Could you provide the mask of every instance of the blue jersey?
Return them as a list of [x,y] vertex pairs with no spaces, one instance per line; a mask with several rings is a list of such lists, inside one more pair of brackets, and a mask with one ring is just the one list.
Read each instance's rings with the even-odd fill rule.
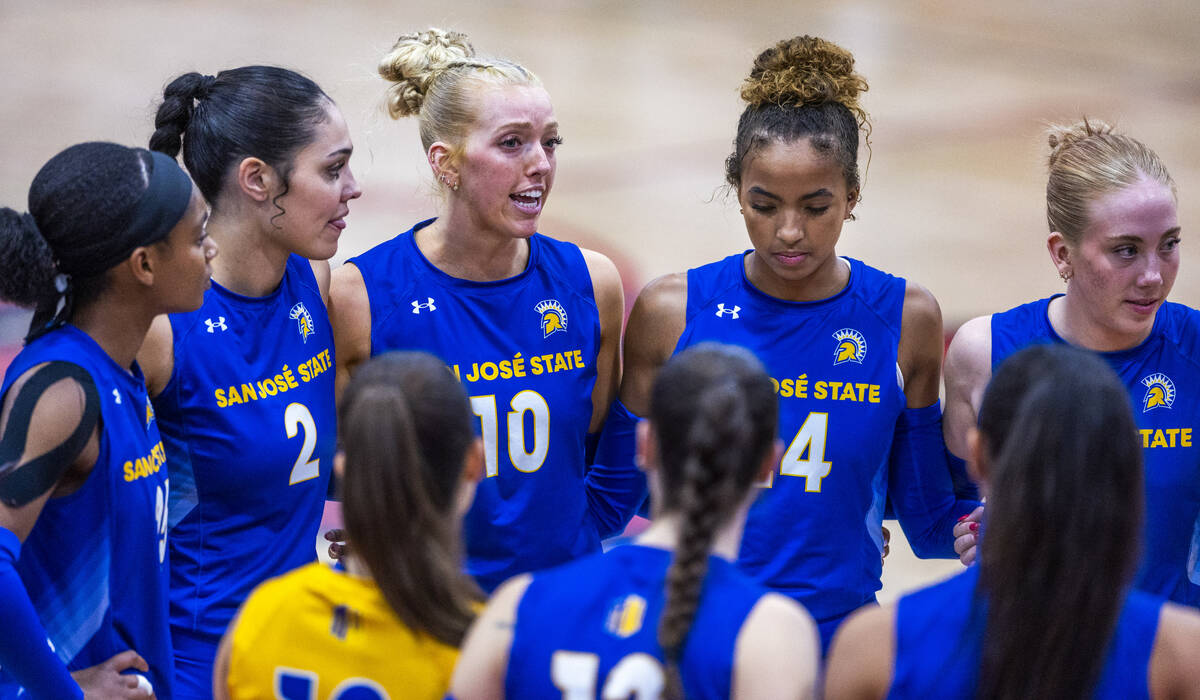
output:
[[[975,596],[980,567],[974,566],[951,578],[903,597],[897,603],[894,670],[888,698],[974,698],[978,682],[986,624],[986,605]],[[1162,604],[1162,600],[1140,592],[1133,592],[1127,597],[1118,619],[1094,697],[1119,700],[1149,697],[1148,670]]]
[[[665,577],[673,555],[671,551],[638,545],[626,545],[534,576],[518,607],[506,678],[506,698],[620,697],[656,698],[663,681],[663,652],[657,641],[658,622],[665,605]],[[731,698],[735,645],[744,620],[767,590],[749,580],[728,561],[711,555],[701,598],[681,656],[680,671],[686,698]]]
[[362,274],[371,309],[371,355],[394,350],[422,350],[442,358],[466,387],[485,447],[486,477],[480,484],[464,524],[469,573],[488,591],[515,574],[545,568],[600,549],[598,529],[589,514],[584,482],[586,438],[593,410],[591,395],[597,376],[595,364],[602,332],[588,268],[578,247],[537,234],[530,238],[527,269],[514,277],[494,282],[475,282],[452,277],[431,264],[418,249],[414,237],[431,219],[351,260]]
[[779,397],[779,436],[787,448],[780,465],[748,513],[738,564],[756,580],[801,602],[819,622],[838,619],[871,600],[881,584],[882,520],[894,428],[906,402],[899,380],[897,358],[906,282],[851,259],[849,284],[833,297],[813,302],[786,302],[756,289],[745,276],[743,253],[688,271],[686,325],[675,352],[707,340],[743,346],[754,352],[769,372]]
[[[1145,535],[1142,546],[1144,558],[1135,579],[1135,587],[1190,606],[1200,606],[1200,520],[1200,435],[1193,435],[1194,422],[1200,414],[1200,312],[1168,301],[1158,310],[1152,331],[1145,341],[1132,349],[1099,354],[1119,376],[1129,392],[1134,416],[1141,434],[1145,468]],[[1038,343],[1065,342],[1051,327],[1047,314],[1050,297],[991,316],[993,370],[1007,357],[1026,346]]]
[[323,298],[308,260],[292,254],[277,290],[261,299],[241,296],[213,283],[200,310],[169,316],[174,337],[174,372],[155,402],[166,446],[171,480],[171,625],[178,656],[211,662],[215,647],[241,602],[259,582],[316,560],[316,539],[336,445],[333,342]]
[[[48,499],[21,552],[16,568],[58,656],[71,671],[91,667],[129,648],[138,652],[151,667],[147,675],[159,698],[172,698],[173,661],[167,616],[168,574],[166,558],[168,480],[163,446],[139,366],[133,365],[132,372],[118,365],[90,336],[69,324],[49,332],[27,346],[7,370],[2,388],[5,393],[16,378],[37,364],[60,360],[84,368],[95,384],[101,403],[98,459],[81,487],[70,495]],[[0,696],[7,698],[13,689],[0,669]]]

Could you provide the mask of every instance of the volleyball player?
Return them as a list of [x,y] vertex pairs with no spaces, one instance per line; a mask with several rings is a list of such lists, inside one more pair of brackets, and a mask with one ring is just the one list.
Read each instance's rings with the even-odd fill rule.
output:
[[315,560],[315,542],[327,492],[335,445],[333,338],[326,310],[329,280],[328,258],[335,254],[351,201],[362,193],[349,167],[352,147],[345,120],[332,100],[312,80],[284,68],[247,66],[210,75],[182,74],[167,86],[157,113],[150,148],[182,159],[212,208],[209,231],[226,252],[214,265],[213,284],[201,309],[157,320],[139,356],[162,427],[171,476],[171,621],[178,677],[177,698],[210,698],[213,660],[222,634],[245,596],[261,581]]
[[800,698],[814,697],[820,647],[813,621],[799,605],[752,582],[733,565],[747,511],[756,495],[755,481],[774,471],[780,449],[776,436],[778,401],[762,365],[745,349],[706,343],[684,350],[657,373],[650,401],[649,421],[640,426],[638,454],[648,473],[656,511],[653,524],[633,543],[544,572],[517,577],[499,589],[469,635],[450,691],[457,700],[504,697],[535,698]]
[[[1196,530],[1200,508],[1200,446],[1192,439],[1194,418],[1200,411],[1200,393],[1191,389],[1200,379],[1195,357],[1200,356],[1200,312],[1167,300],[1179,269],[1181,233],[1174,182],[1158,155],[1144,144],[1096,120],[1051,128],[1047,191],[1048,247],[1053,264],[1066,284],[1066,292],[967,322],[957,333],[947,355],[946,443],[958,456],[965,456],[965,435],[976,420],[979,398],[994,367],[1014,352],[1033,343],[1066,343],[1099,353],[1125,384],[1138,426],[1146,467],[1146,523],[1142,561],[1135,577],[1135,587],[1191,606],[1200,606],[1200,539]],[[979,512],[972,519],[955,527],[964,561],[973,560]]]
[[336,461],[351,552],[342,559],[345,571],[314,563],[260,585],[248,599],[227,634],[217,666],[214,691],[216,698],[309,697],[385,697],[439,700],[445,695],[461,641],[477,610],[480,592],[462,570],[459,524],[482,474],[482,443],[474,436],[470,406],[462,386],[436,357],[423,353],[391,352],[372,359],[357,371],[340,401],[339,428],[345,453]]
[[168,157],[115,144],[94,142],[72,146],[48,160],[35,177],[29,191],[29,215],[0,208],[0,297],[36,308],[26,345],[4,376],[0,438],[0,696],[46,698],[172,696],[173,663],[167,620],[167,474],[163,444],[135,355],[157,314],[190,311],[201,304],[217,247],[205,232],[206,208],[186,174]]
[[835,253],[844,222],[852,218],[861,187],[857,164],[859,133],[870,128],[859,98],[867,86],[848,51],[823,39],[805,36],[782,41],[759,54],[741,92],[746,105],[726,167],[726,180],[737,194],[753,249],[708,265],[655,280],[642,291],[633,310],[625,338],[625,376],[620,399],[629,416],[646,415],[653,376],[671,354],[702,341],[715,340],[749,347],[763,361],[780,396],[780,435],[787,448],[749,514],[738,562],[754,579],[801,602],[817,620],[825,646],[839,622],[854,609],[872,601],[881,584],[882,519],[888,495],[917,556],[953,556],[952,525],[977,504],[955,499],[942,445],[939,398],[942,328],[937,301],[924,288]]
[[1137,565],[1144,509],[1141,439],[1119,378],[1095,355],[1060,344],[1035,346],[1016,353],[999,366],[980,405],[978,429],[970,429],[966,441],[970,468],[988,495],[985,552],[980,564],[948,580],[903,597],[893,606],[866,609],[842,625],[829,658],[826,691],[827,698],[884,698],[973,697],[1000,698],[1200,698],[1200,613],[1130,588]]
[[543,568],[598,550],[601,537],[619,531],[642,499],[644,483],[634,469],[587,468],[588,436],[600,430],[619,381],[619,340],[623,309],[620,280],[614,265],[604,256],[537,233],[538,220],[554,185],[559,128],[548,94],[537,77],[516,62],[479,56],[462,33],[434,29],[401,36],[380,64],[380,74],[391,83],[387,102],[392,117],[418,116],[422,144],[444,200],[438,216],[354,258],[334,273],[332,301],[340,382],[370,356],[394,349],[421,349],[441,357],[466,386],[484,444],[485,476],[464,525],[469,571],[486,591],[517,573]]

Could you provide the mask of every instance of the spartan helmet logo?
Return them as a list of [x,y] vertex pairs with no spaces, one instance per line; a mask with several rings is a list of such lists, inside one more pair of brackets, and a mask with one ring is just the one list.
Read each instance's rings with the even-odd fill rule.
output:
[[1153,409],[1161,407],[1172,408],[1175,399],[1176,391],[1173,383],[1165,374],[1155,373],[1142,379],[1141,383],[1148,388],[1143,400],[1143,412],[1148,412]]
[[566,311],[558,301],[553,299],[549,299],[539,302],[535,307],[535,312],[541,315],[540,323],[544,339],[552,334],[558,332],[566,332],[568,319]]
[[606,622],[606,629],[610,634],[619,638],[628,638],[639,632],[642,628],[647,607],[647,600],[636,594],[631,594],[615,601],[609,611]]
[[301,301],[292,307],[289,314],[289,318],[297,321],[298,329],[303,341],[307,343],[307,338],[315,332],[312,317]]
[[863,363],[867,349],[865,337],[858,331],[850,328],[844,328],[834,333],[833,336],[837,342],[835,350],[834,366],[848,362]]

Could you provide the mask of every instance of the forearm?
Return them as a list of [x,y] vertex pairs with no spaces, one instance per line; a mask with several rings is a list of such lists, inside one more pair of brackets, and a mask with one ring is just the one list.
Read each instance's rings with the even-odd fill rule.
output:
[[979,505],[978,500],[957,497],[942,433],[940,404],[935,403],[924,408],[906,409],[897,422],[889,467],[889,495],[896,515],[916,555],[922,558],[955,558],[953,528],[959,517],[968,514]]

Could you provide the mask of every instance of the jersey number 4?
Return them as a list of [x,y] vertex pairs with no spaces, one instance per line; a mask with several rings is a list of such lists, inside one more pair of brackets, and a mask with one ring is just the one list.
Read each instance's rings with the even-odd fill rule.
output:
[[[810,492],[820,492],[822,481],[831,471],[832,463],[825,460],[825,455],[828,431],[828,412],[812,412],[807,417],[784,454],[780,462],[779,472],[781,476],[803,477],[805,481],[805,491]],[[773,487],[774,473],[758,485],[768,488]]]
[[[506,435],[507,453],[512,464],[519,472],[530,473],[537,471],[545,461],[549,446],[549,426],[550,422],[549,407],[545,399],[534,390],[524,390],[517,393],[510,402],[510,410],[507,414]],[[482,440],[484,444],[486,477],[497,477],[499,456],[499,422],[495,395],[470,397],[471,409],[480,418]],[[528,411],[532,416],[532,447],[527,439],[525,428],[525,415]]]

